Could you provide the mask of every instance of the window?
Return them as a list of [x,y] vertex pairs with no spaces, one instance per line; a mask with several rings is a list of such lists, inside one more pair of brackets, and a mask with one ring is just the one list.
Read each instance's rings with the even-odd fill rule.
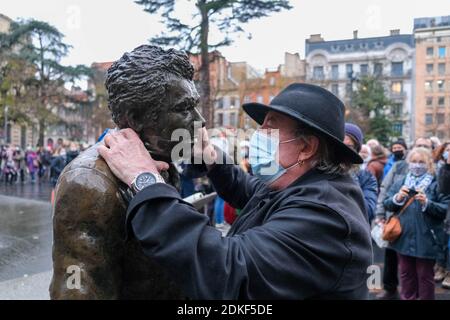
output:
[[230,97],[228,96],[224,96],[223,98],[222,96],[223,103],[223,107],[224,109],[228,109],[230,106]]
[[391,92],[395,94],[401,94],[403,91],[402,81],[393,81],[391,85]]
[[236,101],[235,97],[231,97],[230,100],[230,108],[235,108],[236,106]]
[[352,84],[350,83],[346,83],[346,94],[347,96],[351,96],[353,91]]
[[339,85],[337,84],[332,84],[331,90],[334,95],[338,96],[339,94]]
[[433,82],[431,81],[425,81],[425,90],[429,92],[431,92],[433,89]]
[[434,48],[432,47],[427,47],[426,51],[426,55],[429,57],[432,57],[434,53]]
[[443,139],[445,138],[445,132],[440,130],[437,132],[437,137],[442,140]]
[[244,103],[247,103],[251,102],[251,97],[249,96],[245,96],[244,99]]
[[391,65],[391,75],[394,76],[403,76],[403,62],[393,62]]
[[439,49],[438,54],[439,58],[445,58],[446,56],[446,47],[439,47]]
[[236,127],[237,121],[237,114],[235,113],[230,113],[230,126],[235,127]]
[[433,124],[433,114],[431,114],[427,113],[426,115],[425,113],[425,123],[426,125],[430,125]]
[[438,90],[440,91],[444,91],[445,81],[443,80],[438,80],[437,82]]
[[222,109],[224,106],[223,99],[222,97],[217,99],[217,105],[216,103],[217,108]]
[[337,65],[332,65],[332,78],[333,80],[337,80],[339,77],[339,66]]
[[263,103],[263,96],[262,95],[258,95],[257,98],[257,102],[259,103]]
[[395,123],[394,122],[392,129],[393,127],[393,132],[397,135],[401,136],[403,133],[403,124],[399,122]]
[[445,114],[443,113],[437,113],[436,116],[436,120],[437,124],[444,124],[445,122]]
[[323,80],[324,78],[324,70],[323,66],[315,66],[313,69],[313,78],[316,80]]
[[270,86],[274,86],[275,84],[275,79],[276,78],[272,77],[270,79]]
[[393,116],[396,117],[401,117],[402,113],[402,104],[398,103],[400,104],[394,104],[392,107],[391,111]]
[[445,64],[445,63],[439,63],[438,66],[438,71],[439,75],[445,75],[445,69],[446,71]]
[[429,74],[433,73],[433,64],[427,64],[426,66],[426,70],[427,74]]
[[426,100],[426,106],[430,107],[431,105],[432,107],[433,102],[433,98],[431,97],[427,97]]
[[374,68],[374,75],[377,76],[381,76],[383,71],[383,67],[382,63],[375,63]]
[[438,105],[441,106],[445,106],[445,97],[439,97],[438,100]]
[[219,126],[223,126],[223,113],[218,113],[218,124]]
[[351,64],[346,64],[346,74],[348,78],[352,78],[353,76],[353,65]]
[[368,75],[368,64],[361,64],[360,67],[360,72],[361,76],[365,76]]

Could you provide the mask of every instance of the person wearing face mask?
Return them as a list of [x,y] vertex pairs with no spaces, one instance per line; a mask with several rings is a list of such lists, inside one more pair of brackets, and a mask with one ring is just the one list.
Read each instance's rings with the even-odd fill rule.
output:
[[[170,273],[190,299],[368,299],[367,269],[372,263],[372,247],[362,191],[347,172],[354,163],[362,163],[360,156],[344,144],[345,107],[337,97],[321,87],[308,84],[291,84],[275,97],[270,104],[248,103],[243,105],[244,111],[261,126],[250,138],[249,159],[254,175],[249,175],[231,162],[227,155],[212,145],[205,129],[200,130],[200,136],[194,148],[194,156],[204,162],[198,167],[206,171],[219,196],[241,212],[226,236],[208,224],[208,218],[183,201],[176,189],[167,184],[148,179],[128,205],[126,224],[129,236],[136,238],[146,254]],[[148,172],[148,177],[158,173],[157,166],[132,129],[125,129],[107,136],[104,145],[98,147],[99,152],[115,175],[132,188],[134,179],[141,172]],[[132,158],[124,156],[129,153],[136,155]]]
[[[374,216],[377,200],[378,189],[377,182],[375,177],[370,171],[362,169],[359,165],[354,165],[350,173],[353,179],[357,182],[361,189],[364,195],[365,205],[369,223],[371,222]],[[361,151],[361,147],[363,139],[363,134],[361,130],[357,125],[349,123],[345,123],[345,134],[344,143],[350,148],[354,150],[359,153]]]
[[[374,219],[374,223],[384,223],[392,214],[392,212],[387,211],[384,205],[384,201],[386,198],[387,190],[394,184],[403,180],[407,173],[408,169],[408,165],[404,159],[406,154],[407,148],[406,144],[403,139],[399,139],[391,144],[391,154],[384,170],[385,174],[381,184],[376,207],[376,218]],[[392,300],[399,299],[399,296],[397,288],[399,283],[398,278],[398,263],[396,251],[386,248],[384,255],[383,282],[383,290],[376,297],[381,300]],[[415,146],[426,145],[431,149],[431,140],[424,138],[418,138],[416,141]]]
[[383,177],[386,177],[389,172],[394,164],[395,163],[399,161],[404,160],[406,156],[407,148],[405,141],[403,139],[399,138],[399,139],[392,143],[391,146],[391,154],[388,158],[388,160],[385,166],[384,167],[383,173]]
[[439,193],[431,154],[430,150],[423,148],[414,148],[407,157],[408,171],[406,177],[402,180],[392,185],[387,194],[384,205],[388,211],[403,212],[398,215],[402,230],[400,236],[390,244],[390,248],[397,252],[398,257],[401,293],[401,298],[405,300],[434,300],[434,264],[443,245],[441,238],[444,231],[444,226],[443,222],[449,201],[450,196]]

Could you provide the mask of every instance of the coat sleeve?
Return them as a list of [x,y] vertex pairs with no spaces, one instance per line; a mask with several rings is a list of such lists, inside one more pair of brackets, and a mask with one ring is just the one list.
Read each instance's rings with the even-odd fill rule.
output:
[[396,183],[392,185],[391,185],[387,192],[386,196],[383,202],[385,209],[389,211],[397,211],[402,208],[401,207],[393,202],[393,198],[398,192],[402,186],[404,181],[400,181]]
[[226,164],[231,162],[225,159],[226,155],[218,155],[224,159],[223,164],[216,164],[209,170],[208,175],[212,182],[219,196],[235,208],[242,209],[246,205],[248,201],[259,189],[266,188],[265,184],[257,178],[243,171],[239,166],[232,164]]
[[428,194],[428,198],[427,205],[425,211],[426,214],[436,219],[443,220],[445,219],[450,199],[450,195],[445,195],[437,191],[438,187],[434,183],[432,192]]
[[447,195],[450,194],[450,164],[446,164],[441,167],[441,168],[439,172],[438,180],[439,186],[439,192]]
[[192,206],[182,201],[174,188],[164,184],[155,184],[138,193],[129,206],[127,216],[127,226],[138,240],[146,254],[168,270],[190,298],[197,299],[266,299],[270,298],[299,299],[310,297],[333,288],[342,275],[345,266],[351,257],[350,249],[345,246],[348,231],[344,222],[330,218],[331,213],[327,210],[297,207],[284,209],[275,213],[262,225],[230,237],[223,237],[219,231],[208,225],[208,218],[194,210]]
[[365,171],[362,177],[362,181],[361,188],[362,189],[365,201],[365,205],[369,220],[370,222],[374,217],[375,211],[377,203],[377,199],[378,187],[376,179],[369,171]]

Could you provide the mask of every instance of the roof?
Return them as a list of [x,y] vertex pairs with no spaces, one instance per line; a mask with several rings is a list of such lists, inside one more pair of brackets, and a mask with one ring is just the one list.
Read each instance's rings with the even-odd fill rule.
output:
[[398,34],[400,35],[395,35],[379,37],[365,38],[361,38],[342,40],[312,42],[306,40],[305,45],[306,56],[307,55],[314,50],[323,50],[333,54],[342,53],[361,52],[383,50],[390,45],[396,43],[403,43],[411,47],[414,47],[414,38],[412,34]]

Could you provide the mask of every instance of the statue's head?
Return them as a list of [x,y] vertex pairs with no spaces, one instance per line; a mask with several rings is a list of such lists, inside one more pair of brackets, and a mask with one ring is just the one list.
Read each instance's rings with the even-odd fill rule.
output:
[[120,129],[131,128],[137,132],[149,150],[163,156],[169,156],[171,149],[175,143],[170,142],[173,131],[177,129],[188,129],[193,137],[194,121],[205,122],[197,108],[199,101],[199,96],[193,82],[194,69],[185,53],[173,49],[165,50],[157,46],[143,45],[125,54],[108,69],[105,85],[108,91],[109,105],[114,121]]

